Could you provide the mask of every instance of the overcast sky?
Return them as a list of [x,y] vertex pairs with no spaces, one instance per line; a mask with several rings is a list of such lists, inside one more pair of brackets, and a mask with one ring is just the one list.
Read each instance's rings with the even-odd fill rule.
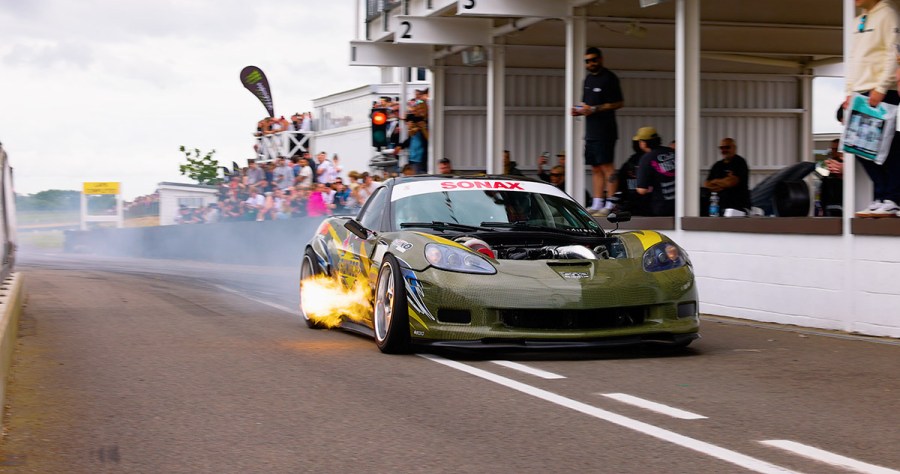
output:
[[0,0],[0,135],[14,168],[17,193],[29,194],[48,189],[81,189],[82,181],[121,181],[126,199],[153,192],[161,181],[192,182],[178,173],[178,164],[185,161],[178,146],[218,151],[215,156],[221,163],[244,163],[251,155],[256,122],[266,114],[262,104],[241,85],[238,72],[246,65],[260,66],[270,81],[276,114],[285,116],[311,109],[312,99],[378,81],[377,68],[348,66],[349,41],[353,39],[355,12],[353,0],[295,0],[250,2],[234,0],[155,0],[151,1],[93,0]]
[[[243,166],[251,153],[256,122],[265,115],[265,109],[239,82],[239,71],[246,65],[260,66],[270,81],[277,116],[310,110],[313,99],[378,81],[377,68],[347,66],[355,16],[354,0],[270,0],[255,2],[232,0],[76,0],[0,0],[0,138],[14,166],[16,191],[25,195],[48,189],[80,189],[83,181],[120,181],[126,200],[152,192],[161,181],[191,182],[178,173],[178,164],[185,161],[178,146],[218,151],[214,157],[227,166],[234,160]],[[818,109],[814,122],[816,132],[839,131],[829,107]],[[840,102],[840,81],[832,81],[833,85],[817,87],[816,103]]]

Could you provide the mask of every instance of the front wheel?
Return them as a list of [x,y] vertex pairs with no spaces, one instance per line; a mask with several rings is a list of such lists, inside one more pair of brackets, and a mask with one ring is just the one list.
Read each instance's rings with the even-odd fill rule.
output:
[[[300,274],[301,285],[304,280],[311,278],[315,276],[324,274],[318,264],[317,257],[311,248],[306,248],[301,265],[301,276]],[[300,300],[300,311],[307,326],[313,329],[322,329],[326,327],[320,323],[310,319],[307,315],[303,308],[302,292],[301,291]]]
[[410,339],[409,320],[405,287],[399,264],[395,257],[389,254],[385,258],[378,275],[375,298],[374,317],[375,337],[378,348],[384,353],[405,353],[409,351]]

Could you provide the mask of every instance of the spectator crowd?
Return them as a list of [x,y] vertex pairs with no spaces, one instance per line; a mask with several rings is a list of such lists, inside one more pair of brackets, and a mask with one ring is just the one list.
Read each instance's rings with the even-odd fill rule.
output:
[[217,202],[198,208],[181,207],[175,222],[180,224],[214,223],[228,221],[252,221],[279,220],[300,217],[315,217],[331,215],[355,215],[366,200],[387,176],[366,172],[349,171],[345,183],[339,157],[335,154],[329,159],[323,150],[313,159],[309,153],[289,159],[281,157],[271,163],[259,164],[253,159],[248,160],[248,165],[240,170],[233,170],[219,186]]

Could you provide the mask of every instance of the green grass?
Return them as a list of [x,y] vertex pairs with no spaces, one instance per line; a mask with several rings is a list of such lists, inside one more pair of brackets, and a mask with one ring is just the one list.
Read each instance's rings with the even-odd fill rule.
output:
[[65,237],[63,231],[59,230],[52,230],[48,231],[42,231],[20,232],[17,235],[17,244],[24,248],[57,249],[62,249],[64,244]]
[[80,211],[76,210],[68,211],[17,211],[16,216],[17,225],[21,227],[36,226],[76,224],[80,222]]

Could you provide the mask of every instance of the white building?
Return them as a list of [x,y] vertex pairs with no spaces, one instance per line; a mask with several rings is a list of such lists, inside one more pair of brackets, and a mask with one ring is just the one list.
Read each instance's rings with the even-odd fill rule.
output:
[[[716,146],[722,137],[734,137],[753,171],[751,186],[775,170],[813,157],[815,149],[811,116],[817,106],[833,111],[838,104],[813,104],[812,80],[826,74],[838,74],[855,15],[853,0],[763,0],[752,2],[737,0],[388,0],[359,2],[358,39],[350,43],[352,65],[383,67],[428,67],[431,71],[431,158],[449,156],[457,167],[501,171],[502,150],[509,149],[521,168],[532,168],[540,152],[566,149],[569,194],[581,196],[586,179],[581,140],[583,123],[565,112],[580,101],[585,46],[601,47],[605,64],[622,78],[626,107],[618,112],[620,136],[617,157],[626,158],[631,134],[640,126],[654,125],[666,139],[678,140],[678,189],[676,217],[634,219],[633,227],[663,230],[685,246],[695,263],[703,312],[736,317],[900,338],[900,286],[896,283],[900,262],[900,219],[854,219],[849,211],[841,218],[709,218],[699,217],[699,188],[706,171],[717,158]],[[871,201],[870,185],[862,171],[849,166],[845,173],[844,210],[856,210]]]
[[217,202],[218,192],[216,186],[193,184],[162,182],[158,184],[159,204],[159,225],[173,225],[177,223],[176,218],[181,207],[194,208],[204,207],[211,203]]

